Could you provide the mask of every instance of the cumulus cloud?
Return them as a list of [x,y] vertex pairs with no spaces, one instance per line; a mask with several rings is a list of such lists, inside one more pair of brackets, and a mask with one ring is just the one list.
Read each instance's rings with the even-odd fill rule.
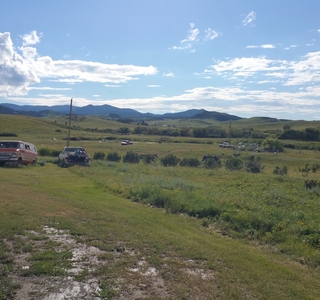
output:
[[297,110],[302,113],[309,114],[314,114],[314,108],[318,105],[317,100],[320,90],[320,88],[313,87],[309,87],[298,92],[277,92],[276,90],[254,89],[248,89],[237,87],[216,87],[209,86],[190,89],[181,94],[169,97],[167,96],[162,96],[147,98],[115,99],[107,103],[122,108],[130,107],[142,112],[146,112],[150,111],[162,113],[187,110],[192,108],[196,109],[200,107],[212,111],[221,111],[242,116],[265,115],[283,118],[283,114],[290,115],[295,115]]
[[293,62],[290,68],[292,71],[288,80],[285,84],[288,85],[296,85],[316,83],[320,83],[320,51],[316,52],[312,52],[308,53],[304,56],[303,56],[301,60],[296,62]]
[[270,81],[270,77],[276,78],[277,80],[281,79],[281,84],[284,86],[297,86],[305,84],[311,85],[320,83],[320,51],[316,52],[310,52],[296,61],[276,60],[269,59],[265,57],[245,57],[226,60],[217,62],[216,64],[212,65],[210,69],[205,70],[204,73],[214,73],[223,77],[229,80],[236,80],[240,81],[246,78],[255,76],[255,77],[259,76],[259,82],[266,80]]
[[243,20],[242,22],[245,27],[246,25],[251,24],[255,21],[256,17],[256,13],[253,11],[251,11]]
[[213,70],[219,75],[223,75],[234,78],[237,77],[249,77],[254,75],[258,72],[275,71],[283,70],[284,72],[288,66],[287,65],[286,61],[281,61],[266,59],[268,58],[264,57],[247,57],[237,58],[226,61],[221,61],[214,65],[212,65]]
[[29,87],[36,83],[39,83],[41,79],[46,79],[58,82],[70,83],[87,82],[110,83],[124,83],[132,80],[136,80],[141,76],[147,76],[157,74],[157,69],[152,66],[121,65],[115,64],[106,64],[97,62],[77,60],[54,60],[48,56],[39,56],[35,47],[29,47],[39,42],[40,38],[34,30],[29,34],[23,35],[22,40],[23,46],[18,47],[19,53],[15,50],[9,33],[0,33],[0,95],[24,95],[28,93]]
[[34,45],[40,42],[40,38],[42,37],[42,34],[38,35],[36,31],[33,31],[29,33],[22,36],[23,43],[23,47],[24,46]]
[[13,45],[10,35],[10,33],[6,32],[4,33],[0,33],[0,96],[17,94],[23,95],[27,94],[29,85],[40,82],[40,79],[33,64],[15,51]]

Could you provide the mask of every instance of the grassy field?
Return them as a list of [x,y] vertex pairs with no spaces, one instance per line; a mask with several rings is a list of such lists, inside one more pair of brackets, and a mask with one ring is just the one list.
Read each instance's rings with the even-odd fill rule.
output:
[[[304,190],[304,180],[318,179],[318,173],[309,172],[308,176],[300,171],[304,166],[320,163],[320,154],[315,151],[287,150],[283,153],[257,153],[264,167],[261,173],[255,174],[243,170],[231,171],[224,167],[209,169],[200,166],[196,168],[186,167],[165,167],[160,164],[160,159],[168,154],[173,154],[181,158],[201,158],[205,154],[219,155],[224,163],[233,153],[246,162],[253,153],[218,148],[218,141],[191,143],[182,138],[175,142],[157,142],[158,137],[131,137],[135,144],[128,146],[120,146],[119,139],[103,142],[99,139],[101,134],[80,131],[71,134],[87,135],[92,140],[72,142],[84,146],[92,156],[96,152],[116,152],[123,156],[129,149],[138,153],[158,153],[159,160],[154,164],[95,161],[88,167],[77,167],[61,168],[56,165],[54,157],[39,157],[43,165],[0,169],[0,267],[0,299],[43,299],[47,296],[61,295],[61,289],[67,290],[64,279],[74,282],[74,286],[88,284],[96,288],[86,290],[90,296],[105,299],[319,299],[320,261],[320,189]],[[0,115],[0,132],[11,132],[19,134],[17,138],[35,143],[39,150],[42,146],[59,151],[65,144],[66,129],[52,120],[6,116]],[[89,119],[90,126],[110,126],[107,121]],[[288,168],[287,175],[274,175],[275,166]],[[81,250],[87,254],[75,260],[76,254]],[[51,284],[46,290],[38,288],[45,282]],[[61,234],[48,235],[48,228]],[[83,264],[75,271],[75,262]],[[28,285],[35,288],[27,290]]]

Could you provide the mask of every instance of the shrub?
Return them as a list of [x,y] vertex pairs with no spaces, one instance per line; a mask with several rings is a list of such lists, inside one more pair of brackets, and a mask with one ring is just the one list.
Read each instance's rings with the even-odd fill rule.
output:
[[320,182],[319,182],[316,180],[305,180],[305,189],[310,189],[319,188],[320,186]]
[[284,148],[283,144],[277,139],[267,138],[263,143],[264,148],[267,150],[277,152],[283,152]]
[[42,148],[38,150],[38,154],[41,156],[47,156],[58,157],[61,151],[57,150],[53,150],[48,148]]
[[3,133],[0,133],[0,136],[7,137],[18,137],[18,135],[14,133],[5,132],[1,132]]
[[203,161],[205,169],[206,168],[217,168],[221,166],[221,162],[219,158],[219,160],[214,157],[211,157]]
[[231,170],[241,170],[243,166],[243,162],[240,158],[236,157],[230,157],[232,158],[228,158],[225,162],[225,165],[226,169]]
[[176,155],[170,154],[168,155],[163,158],[161,158],[161,164],[164,166],[175,166],[179,163],[180,159],[175,156]]
[[113,161],[117,162],[121,160],[121,156],[116,152],[111,152],[113,153],[108,153],[107,158],[105,158],[109,161]]
[[283,168],[281,168],[277,166],[276,166],[274,170],[273,171],[274,174],[280,175],[284,175],[288,173],[288,169],[285,165]]
[[105,153],[100,151],[99,152],[95,152],[93,158],[96,160],[104,160],[105,158]]
[[51,150],[48,148],[42,148],[38,150],[38,154],[41,156],[51,156]]
[[156,159],[157,161],[158,156],[155,154],[148,154],[146,155],[142,155],[141,157],[144,163],[148,164],[153,163],[155,163]]
[[302,176],[307,177],[308,177],[308,174],[311,169],[309,166],[309,164],[308,162],[305,166],[305,167],[300,168],[299,166],[299,170],[302,174]]
[[51,150],[51,156],[56,157],[58,157],[61,152],[60,150]]
[[196,158],[185,158],[180,162],[180,166],[196,167],[198,167],[200,165],[200,161]]
[[314,173],[318,172],[317,171],[320,167],[320,165],[318,164],[313,164],[311,168],[312,168],[312,172]]
[[140,159],[140,156],[136,153],[132,151],[128,151],[124,157],[123,158],[123,162],[128,163],[139,163]]
[[249,161],[246,162],[245,165],[247,171],[249,172],[256,173],[260,173],[264,168],[265,167],[261,165],[261,161],[260,157],[256,157],[253,155],[252,154],[249,158]]

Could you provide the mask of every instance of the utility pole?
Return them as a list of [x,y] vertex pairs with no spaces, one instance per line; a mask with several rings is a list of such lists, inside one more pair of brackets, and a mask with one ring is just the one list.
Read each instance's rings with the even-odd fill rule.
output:
[[71,124],[72,108],[72,104],[73,98],[71,98],[70,105],[69,121],[68,135],[67,142],[67,147],[69,146],[70,134]]
[[231,134],[232,136],[231,129],[231,121],[230,119],[229,132],[229,140],[230,146],[232,144],[231,141]]

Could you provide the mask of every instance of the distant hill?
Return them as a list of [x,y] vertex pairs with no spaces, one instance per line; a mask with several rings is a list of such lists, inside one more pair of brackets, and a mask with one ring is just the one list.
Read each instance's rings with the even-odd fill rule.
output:
[[196,119],[214,119],[218,121],[224,122],[225,121],[234,121],[239,120],[244,118],[242,118],[237,116],[226,114],[227,113],[212,112],[204,110],[202,112],[195,114],[189,118]]
[[[160,114],[145,113],[141,113],[133,109],[127,108],[119,108],[106,104],[97,106],[93,105],[89,105],[82,107],[72,106],[72,113],[76,115],[95,115],[99,116],[103,115],[139,119],[153,118],[158,119],[182,119],[186,118],[199,119],[213,119],[220,121],[238,120],[242,118],[224,113],[214,112],[210,112],[203,109],[193,109],[181,112]],[[70,105],[44,106],[20,105],[4,103],[0,105],[0,114],[10,114],[27,115],[37,117],[43,117],[50,114],[70,114]]]
[[0,114],[15,114],[15,110],[11,108],[7,107],[3,105],[0,105]]
[[160,116],[165,119],[173,119],[180,118],[178,119],[187,118],[191,118],[195,115],[201,113],[205,111],[204,109],[193,109],[182,112],[174,113],[166,113]]

